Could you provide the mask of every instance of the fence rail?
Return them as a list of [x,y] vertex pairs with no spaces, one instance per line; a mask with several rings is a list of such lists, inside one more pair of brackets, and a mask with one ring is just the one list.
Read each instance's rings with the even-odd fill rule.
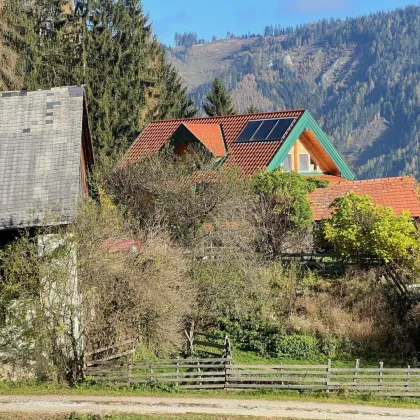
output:
[[152,382],[177,384],[180,388],[199,389],[281,389],[333,391],[344,390],[351,392],[371,392],[384,396],[420,396],[420,368],[384,368],[382,362],[375,368],[360,368],[358,359],[353,368],[333,368],[330,361],[324,365],[253,365],[235,364],[231,358],[210,358],[202,359],[174,359],[147,361],[98,361],[86,363],[85,375],[98,381],[122,383],[128,386],[141,383],[146,384]]

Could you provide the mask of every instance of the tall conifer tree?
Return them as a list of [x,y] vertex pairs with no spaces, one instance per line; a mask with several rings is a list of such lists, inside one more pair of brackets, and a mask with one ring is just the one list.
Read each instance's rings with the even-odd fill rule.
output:
[[[64,85],[85,84],[89,103],[89,115],[96,153],[117,156],[124,152],[148,121],[159,118],[188,117],[194,115],[197,111],[188,97],[179,77],[173,67],[166,63],[162,47],[153,35],[148,19],[144,14],[139,0],[76,0],[74,9],[71,0],[4,0],[4,21],[9,29],[7,39],[2,36],[4,25],[0,27],[0,41],[6,39],[8,47],[20,56],[16,74],[23,76],[23,87],[29,89],[47,88]],[[8,83],[7,88],[22,87]]]
[[219,78],[216,77],[213,83],[211,90],[207,96],[206,101],[203,105],[203,107],[207,115],[211,117],[218,116],[235,114],[235,111],[232,105],[232,100],[226,88]]

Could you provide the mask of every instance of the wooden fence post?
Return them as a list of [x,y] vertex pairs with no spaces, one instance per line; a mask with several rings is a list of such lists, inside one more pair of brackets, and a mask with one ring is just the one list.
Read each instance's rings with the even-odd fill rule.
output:
[[383,362],[379,362],[379,379],[378,377],[379,388],[383,387],[382,386],[383,378]]
[[[283,375],[282,371],[283,373],[283,368],[282,367],[280,368],[281,376],[280,374],[281,379],[283,379]],[[281,384],[282,385],[284,385],[284,383],[282,380]],[[281,361],[280,366],[284,365],[283,364]]]
[[355,364],[353,379],[352,381],[355,386],[357,385],[357,378],[359,369],[359,365],[360,361],[359,359],[356,359]]
[[230,368],[231,363],[231,359],[230,358],[223,361],[225,373],[224,380],[224,387],[226,390],[226,386],[228,383],[228,375],[229,377],[228,371]]
[[330,382],[330,377],[331,363],[331,359],[328,359],[327,367],[326,372],[326,382],[325,384],[327,389],[326,390],[327,394],[329,392]]
[[127,386],[130,387],[131,385],[131,380],[132,364],[132,359],[130,358],[128,366],[128,371]]
[[410,373],[410,365],[408,365],[407,370],[407,375],[406,390],[408,393],[409,389]]
[[[201,373],[200,364],[200,360],[198,357],[197,362],[197,372],[199,373],[198,378],[200,379],[202,378]],[[202,385],[202,383],[200,380],[199,384]]]
[[194,330],[191,328],[190,332],[186,331],[186,330],[184,331],[188,340],[189,348],[189,355],[192,356],[194,351]]
[[226,333],[224,340],[224,357],[231,357],[232,355],[232,350],[229,338],[227,334]]
[[153,376],[153,369],[152,364],[148,365],[150,366],[150,381],[153,381],[154,377]]
[[176,383],[178,387],[179,385],[179,364],[180,366],[179,360],[179,356],[177,356],[176,359],[177,360],[176,363],[176,378],[177,382]]

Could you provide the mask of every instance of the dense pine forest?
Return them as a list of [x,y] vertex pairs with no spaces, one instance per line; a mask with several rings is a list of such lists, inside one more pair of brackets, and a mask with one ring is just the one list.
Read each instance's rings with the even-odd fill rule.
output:
[[354,166],[360,178],[366,178],[412,174],[420,176],[419,152],[420,112],[420,58],[420,6],[413,6],[389,12],[380,12],[366,16],[342,20],[324,20],[292,29],[268,25],[261,36],[233,38],[203,44],[168,48],[168,56],[183,76],[197,104],[202,104],[213,78],[219,76],[231,92],[237,112],[245,112],[250,106],[262,110],[308,108],[313,113],[339,149]]
[[156,38],[138,0],[78,0],[74,3],[70,0],[37,0],[29,3],[25,0],[4,0],[0,5],[0,54],[2,61],[0,72],[0,90],[33,89],[85,84],[87,89],[91,130],[97,155],[117,156],[126,150],[147,122],[153,119],[190,116],[195,114],[196,109],[188,98],[175,69],[166,61],[160,44]]

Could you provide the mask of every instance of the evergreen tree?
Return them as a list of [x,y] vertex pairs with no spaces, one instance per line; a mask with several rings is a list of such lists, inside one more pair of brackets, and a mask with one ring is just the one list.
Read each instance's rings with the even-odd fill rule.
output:
[[232,100],[226,88],[223,84],[220,79],[216,77],[214,81],[211,89],[207,96],[206,101],[203,105],[203,107],[207,115],[211,117],[215,116],[230,115],[236,114],[232,104]]
[[83,17],[85,32],[85,41],[86,71],[85,82],[87,86],[90,116],[92,124],[94,143],[101,153],[108,155],[120,155],[133,142],[146,123],[153,119],[192,116],[196,111],[188,97],[175,70],[165,62],[163,49],[152,33],[152,28],[144,14],[139,0],[79,0],[76,7]]
[[187,88],[183,86],[182,81],[180,77],[173,66],[173,65],[164,63],[162,66],[160,88],[160,93],[157,104],[155,115],[156,119],[185,118],[190,118],[194,116],[198,113],[198,109],[195,106],[193,99],[189,98],[186,92]]
[[1,62],[0,71],[0,90],[4,90],[17,89],[21,87],[23,82],[23,79],[18,71],[19,59],[19,55],[7,44],[16,37],[17,33],[14,31],[9,29],[10,27],[7,21],[9,17],[2,4],[0,1],[0,64]]
[[80,66],[80,56],[78,30],[76,23],[72,17],[72,8],[70,0],[39,0],[29,3],[24,0],[4,0],[4,20],[9,29],[8,44],[20,57],[17,73],[24,78],[23,87],[30,90],[77,83],[79,76],[77,70]]
[[245,114],[253,114],[261,112],[257,107],[252,104],[248,106],[245,111]]
[[18,56],[15,64],[16,82],[23,78],[23,84],[12,84],[8,66],[2,65],[0,72],[0,86],[7,88],[23,87],[29,89],[47,88],[66,85],[85,84],[89,103],[89,115],[96,154],[117,156],[124,152],[148,121],[157,118],[190,117],[197,112],[174,68],[166,63],[163,49],[152,33],[151,26],[143,12],[139,0],[76,0],[73,8],[72,0],[4,0],[0,18],[0,55],[9,54],[8,62],[13,69],[12,53]]
[[136,137],[154,104],[154,93],[158,81],[156,70],[160,63],[156,58],[160,51],[160,46],[152,36],[151,28],[138,0],[115,1],[111,0],[84,0],[76,2],[76,10],[82,17],[85,32],[84,39],[85,73],[84,78],[87,88],[90,116],[92,123],[94,142],[100,153],[115,155],[126,149]]

